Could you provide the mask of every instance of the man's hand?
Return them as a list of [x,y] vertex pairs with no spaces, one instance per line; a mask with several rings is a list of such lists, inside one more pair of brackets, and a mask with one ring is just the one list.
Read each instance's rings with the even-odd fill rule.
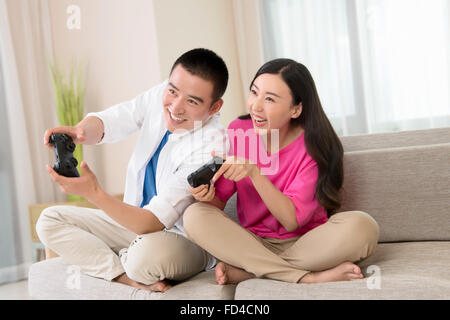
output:
[[83,171],[82,177],[73,178],[69,178],[59,175],[51,167],[47,165],[47,169],[51,177],[60,186],[62,193],[77,195],[83,197],[93,204],[98,208],[102,210],[110,217],[118,223],[129,230],[137,234],[145,234],[163,230],[165,227],[151,211],[131,205],[127,204],[116,198],[109,195],[101,189],[95,176],[84,161],[80,164]]
[[60,175],[56,172],[48,165],[46,165],[48,171],[51,177],[60,187],[61,191],[65,194],[70,194],[80,196],[85,198],[89,200],[94,199],[100,188],[96,177],[85,162],[83,160],[80,167],[84,173],[80,177],[74,178],[65,177]]
[[199,186],[193,189],[190,185],[189,188],[191,192],[191,193],[196,200],[202,202],[208,202],[213,200],[215,196],[215,189],[213,184],[211,183],[209,186],[205,184]]
[[72,139],[73,141],[76,145],[81,144],[85,141],[85,133],[83,128],[79,127],[64,126],[60,126],[50,129],[46,130],[45,134],[44,135],[44,144],[51,149],[53,149],[53,147],[49,142],[49,138],[52,134],[57,133],[61,133],[69,135]]

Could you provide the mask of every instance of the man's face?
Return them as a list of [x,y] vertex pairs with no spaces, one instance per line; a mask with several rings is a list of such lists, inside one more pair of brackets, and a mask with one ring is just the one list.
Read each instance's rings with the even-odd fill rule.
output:
[[205,121],[211,115],[219,111],[223,101],[220,99],[213,104],[213,83],[193,75],[183,68],[181,64],[178,64],[171,73],[168,83],[163,96],[163,103],[165,120],[167,129],[172,132],[178,129],[182,129],[189,130],[194,128],[194,121]]

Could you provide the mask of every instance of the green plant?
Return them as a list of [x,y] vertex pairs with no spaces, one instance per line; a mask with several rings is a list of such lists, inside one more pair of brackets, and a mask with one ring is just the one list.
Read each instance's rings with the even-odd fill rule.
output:
[[[50,67],[54,92],[55,98],[57,116],[60,126],[74,126],[83,119],[84,111],[85,86],[83,76],[83,68],[76,65],[72,60],[69,77],[67,78],[56,64],[49,63]],[[77,168],[81,175],[80,165],[83,158],[83,150],[82,145],[77,145],[73,155],[77,159],[78,163]],[[68,195],[68,201],[80,201],[85,199],[72,195]]]

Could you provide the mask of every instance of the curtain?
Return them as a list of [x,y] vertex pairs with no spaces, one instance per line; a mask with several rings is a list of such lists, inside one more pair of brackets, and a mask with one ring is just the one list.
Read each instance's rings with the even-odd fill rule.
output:
[[32,262],[32,249],[28,209],[29,204],[57,200],[56,189],[46,174],[45,163],[51,163],[51,153],[43,144],[43,134],[49,123],[57,123],[53,112],[46,109],[52,108],[49,77],[46,73],[47,61],[51,60],[51,43],[49,39],[50,32],[48,26],[48,8],[46,0],[23,0],[15,1],[0,0],[0,111],[2,115],[0,123],[0,283],[20,280],[28,276],[28,267]]
[[[30,185],[25,183],[25,177],[29,172],[29,156],[27,148],[27,136],[22,132],[25,128],[23,120],[23,113],[18,81],[15,69],[15,62],[9,30],[9,26],[5,1],[0,1],[0,24],[1,28],[0,49],[0,110],[1,114],[6,116],[1,117],[0,136],[1,147],[0,170],[0,218],[2,222],[0,226],[0,283],[12,281],[25,278],[31,259],[31,252],[29,232],[27,234],[26,207],[20,204],[17,197],[19,192],[35,191],[29,189]],[[13,137],[17,137],[18,148],[13,148]],[[17,169],[22,163],[25,167],[22,175]],[[24,161],[19,160],[21,154],[25,157]],[[16,173],[20,175],[18,179],[14,179]],[[21,141],[22,137],[26,140]]]
[[450,32],[449,15],[450,5],[448,0],[266,0],[260,0],[264,55],[265,61],[280,57],[291,58],[304,64],[311,72],[316,83],[323,106],[335,129],[339,135],[349,135],[450,126]]
[[237,45],[240,75],[242,80],[243,91],[243,101],[246,101],[248,96],[250,83],[259,68],[263,63],[262,37],[260,17],[259,13],[260,9],[258,0],[233,0],[233,6],[235,33],[235,37]]

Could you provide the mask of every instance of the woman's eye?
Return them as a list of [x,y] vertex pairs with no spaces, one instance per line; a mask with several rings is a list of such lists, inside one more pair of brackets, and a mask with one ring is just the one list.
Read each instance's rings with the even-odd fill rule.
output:
[[266,100],[270,102],[275,102],[275,100],[270,97],[266,97]]
[[253,95],[256,95],[256,93],[257,95],[256,90],[252,89],[250,90]]

